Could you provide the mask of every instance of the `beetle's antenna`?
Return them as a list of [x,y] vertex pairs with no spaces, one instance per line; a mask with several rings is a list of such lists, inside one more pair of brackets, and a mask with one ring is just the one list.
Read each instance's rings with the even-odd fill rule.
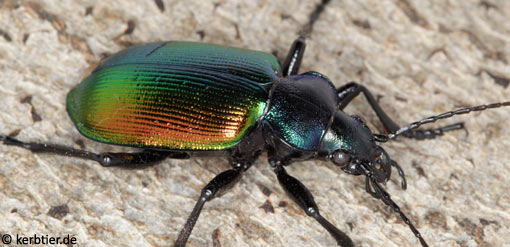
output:
[[304,39],[310,36],[311,32],[312,32],[313,26],[316,21],[319,17],[320,15],[323,11],[325,7],[330,1],[331,0],[322,0],[315,8],[313,12],[310,14],[309,21],[307,24],[305,24],[300,32],[299,36]]
[[413,233],[419,240],[423,247],[428,247],[428,245],[421,235],[421,234],[414,226],[407,216],[402,212],[400,208],[391,198],[388,192],[383,189],[377,182],[375,178],[369,168],[364,165],[360,165],[367,178],[367,186],[371,186],[375,191],[368,191],[371,195],[378,199],[382,200],[385,204],[391,207],[395,212],[399,214],[401,218],[409,227]]
[[443,113],[438,115],[432,116],[410,124],[403,127],[394,132],[387,135],[383,135],[379,134],[376,136],[376,140],[380,142],[384,142],[389,140],[394,139],[398,136],[408,131],[416,129],[422,125],[435,122],[438,120],[443,119],[449,118],[455,115],[460,115],[465,114],[476,111],[482,111],[488,109],[510,106],[510,101],[502,102],[476,106],[472,107],[463,108],[456,110]]

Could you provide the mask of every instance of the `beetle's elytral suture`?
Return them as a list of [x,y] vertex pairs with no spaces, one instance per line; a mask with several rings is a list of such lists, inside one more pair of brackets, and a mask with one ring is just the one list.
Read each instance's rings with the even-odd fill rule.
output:
[[[392,133],[385,135],[378,134],[375,141],[380,141],[384,142],[390,139],[393,139],[400,135],[404,135],[409,132],[425,124],[436,122],[437,120],[449,118],[455,115],[467,114],[471,112],[480,111],[490,109],[503,107],[510,106],[510,101],[506,102],[502,102],[476,106],[472,107],[463,108],[456,110],[443,113],[438,115],[432,116],[410,124],[398,129]],[[463,125],[459,127],[459,124],[455,124],[441,128],[443,131],[447,131],[455,129],[463,128]],[[386,136],[386,139],[383,137]]]

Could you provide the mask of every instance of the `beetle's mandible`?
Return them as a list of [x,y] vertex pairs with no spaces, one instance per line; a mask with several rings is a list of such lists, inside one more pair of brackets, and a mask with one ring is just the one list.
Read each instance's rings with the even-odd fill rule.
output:
[[[219,45],[183,41],[157,42],[133,46],[107,58],[67,95],[66,102],[69,116],[80,133],[93,140],[114,145],[142,148],[140,152],[117,152],[95,153],[66,146],[25,141],[5,133],[0,134],[0,143],[24,148],[36,153],[51,153],[96,161],[105,167],[142,168],[151,166],[165,159],[187,159],[195,157],[222,156],[228,158],[231,168],[218,174],[203,188],[180,233],[175,236],[174,246],[185,246],[203,209],[207,210],[207,202],[228,192],[260,156],[265,157],[284,191],[306,214],[317,221],[339,246],[348,247],[354,245],[343,222],[330,222],[323,215],[307,187],[286,171],[286,166],[307,160],[322,160],[331,163],[344,173],[365,177],[364,190],[396,212],[423,246],[435,240],[423,238],[419,230],[400,208],[383,186],[396,173],[404,190],[407,186],[404,171],[389,152],[385,151],[382,144],[400,136],[420,140],[437,138],[448,131],[464,129],[462,122],[431,129],[419,129],[423,125],[457,115],[494,108],[510,106],[508,101],[464,108],[432,116],[401,127],[391,119],[368,88],[354,81],[337,88],[326,75],[314,71],[299,73],[307,39],[312,33],[313,26],[329,1],[322,0],[311,13],[309,22],[304,26],[284,60],[280,63],[275,56],[268,53]],[[383,134],[371,128],[360,116],[346,114],[343,109],[358,95],[362,94],[384,127]]]

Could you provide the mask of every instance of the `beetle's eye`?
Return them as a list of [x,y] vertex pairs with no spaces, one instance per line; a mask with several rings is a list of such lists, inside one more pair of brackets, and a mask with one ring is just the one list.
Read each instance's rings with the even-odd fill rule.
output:
[[333,154],[332,160],[335,165],[342,167],[343,167],[350,163],[351,157],[350,155],[346,153],[341,151],[338,151]]

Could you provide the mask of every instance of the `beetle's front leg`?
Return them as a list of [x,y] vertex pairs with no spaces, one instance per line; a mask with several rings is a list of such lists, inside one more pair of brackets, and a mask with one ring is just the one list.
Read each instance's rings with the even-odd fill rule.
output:
[[202,210],[203,207],[206,202],[211,200],[222,195],[236,184],[237,181],[239,181],[244,170],[244,166],[240,164],[236,164],[232,169],[225,171],[221,173],[215,177],[202,189],[200,197],[196,203],[193,209],[184,226],[176,240],[174,247],[184,247]]
[[[368,89],[362,85],[354,82],[351,82],[337,89],[337,94],[339,102],[339,109],[342,110],[356,97],[361,93],[363,93],[366,99],[382,123],[384,128],[389,133],[393,133],[400,129],[400,128],[385,112],[380,106]],[[458,123],[435,129],[417,130],[406,131],[403,135],[409,138],[413,138],[419,140],[427,139],[431,139],[441,135],[445,132],[464,128],[463,123]]]
[[109,152],[100,154],[70,147],[61,145],[49,144],[30,142],[23,142],[12,137],[8,136],[0,136],[0,140],[6,145],[18,146],[29,150],[35,153],[52,153],[54,154],[91,160],[96,161],[105,167],[116,166],[124,168],[137,169],[149,167],[166,158],[183,159],[189,158],[188,154],[184,152],[166,151],[147,149],[140,152],[132,153],[128,153],[124,152],[116,153]]
[[277,164],[273,163],[272,165],[277,176],[279,182],[291,199],[295,202],[304,210],[307,215],[312,217],[320,223],[332,236],[336,241],[339,246],[346,247],[350,247],[354,246],[352,240],[343,232],[337,228],[320,214],[317,206],[310,191],[299,181],[295,178],[289,175],[281,164]]

